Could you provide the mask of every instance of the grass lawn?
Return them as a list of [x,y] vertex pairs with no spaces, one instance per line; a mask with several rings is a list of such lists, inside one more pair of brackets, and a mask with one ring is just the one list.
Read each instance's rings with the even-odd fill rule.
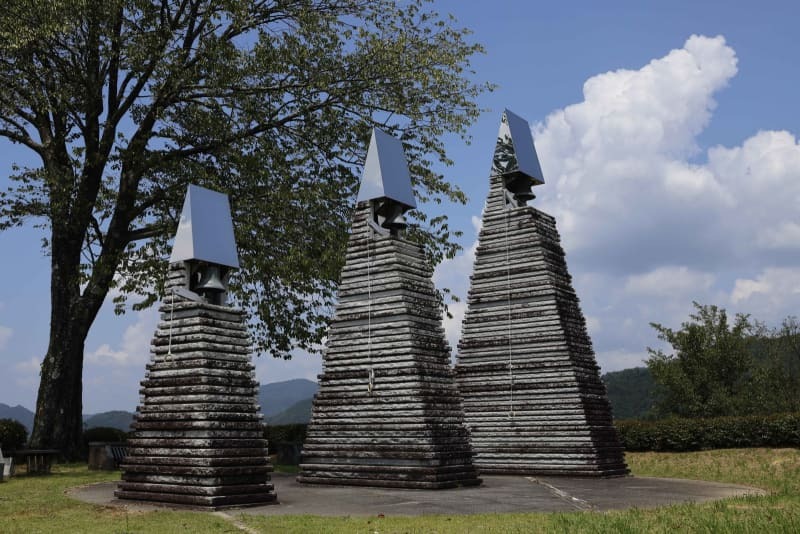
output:
[[69,487],[117,479],[118,473],[88,471],[84,465],[55,466],[53,475],[46,477],[19,476],[0,484],[0,533],[70,532],[91,533],[157,533],[188,532],[194,534],[248,531],[285,533],[302,532],[389,533],[471,532],[668,532],[675,534],[682,532],[800,532],[800,451],[793,449],[734,449],[686,453],[631,453],[626,457],[634,475],[701,479],[746,484],[771,490],[770,496],[738,498],[698,505],[679,505],[654,509],[607,512],[544,513],[458,516],[336,518],[304,516],[254,517],[227,512],[238,520],[239,527],[223,517],[201,512],[127,512],[113,508],[89,505],[70,499],[64,493]]

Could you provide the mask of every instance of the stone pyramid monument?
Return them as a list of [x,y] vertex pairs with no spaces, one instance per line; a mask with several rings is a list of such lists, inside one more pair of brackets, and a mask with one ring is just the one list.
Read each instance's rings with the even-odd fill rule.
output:
[[481,484],[472,461],[473,455],[463,417],[462,405],[450,364],[450,350],[444,336],[440,306],[431,279],[432,273],[420,246],[402,238],[405,211],[416,206],[401,142],[378,130],[374,129],[366,161],[339,288],[337,310],[331,323],[323,359],[324,364],[302,455],[299,481],[307,483],[437,489]]
[[485,207],[457,357],[456,373],[475,452],[475,461],[482,473],[513,474],[612,476],[627,474],[623,450],[613,425],[610,407],[576,295],[574,291],[553,217],[525,204],[534,197],[531,187],[544,183],[528,122],[506,110],[503,115],[492,164],[489,195]]
[[189,186],[174,244],[166,290],[167,297],[160,307],[161,320],[152,342],[151,359],[141,385],[141,400],[135,417],[133,437],[128,440],[129,452],[122,464],[122,478],[115,495],[120,498],[190,505],[213,509],[275,502],[276,498],[270,479],[271,470],[257,398],[258,383],[254,379],[254,370],[243,312],[225,304],[227,272],[239,266],[227,196],[195,186]]

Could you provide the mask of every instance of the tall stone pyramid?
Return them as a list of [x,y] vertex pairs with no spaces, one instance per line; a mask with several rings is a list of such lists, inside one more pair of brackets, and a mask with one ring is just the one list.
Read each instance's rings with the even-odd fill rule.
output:
[[[119,498],[188,505],[214,509],[224,507],[271,503],[277,500],[270,479],[271,470],[257,398],[258,387],[250,354],[250,344],[243,312],[224,304],[224,277],[218,278],[218,272],[238,266],[234,243],[227,243],[234,237],[226,198],[218,193],[191,186],[184,207],[166,287],[167,296],[160,307],[161,319],[152,342],[150,362],[140,388],[141,400],[135,417],[133,437],[128,440],[128,454],[122,464],[122,479],[115,494]],[[216,219],[212,238],[221,242],[208,244],[209,235],[193,235]]]
[[461,401],[450,365],[450,352],[442,328],[440,306],[422,248],[402,238],[402,212],[413,206],[413,194],[400,142],[376,130],[373,136],[353,222],[339,288],[337,309],[331,324],[323,358],[324,366],[302,455],[299,482],[432,489],[481,484],[471,459],[473,455],[464,421]]
[[527,122],[507,110],[503,116],[493,162],[489,193],[484,212],[459,345],[456,368],[457,381],[463,397],[466,420],[471,431],[476,463],[482,473],[558,475],[615,476],[627,474],[624,452],[612,423],[611,411],[577,297],[572,286],[554,217],[525,204],[534,197],[530,186],[544,183]]

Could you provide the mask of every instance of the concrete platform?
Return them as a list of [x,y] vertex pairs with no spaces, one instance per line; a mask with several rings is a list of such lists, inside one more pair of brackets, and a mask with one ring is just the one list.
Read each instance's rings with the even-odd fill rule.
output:
[[[279,504],[237,509],[240,513],[266,515],[368,516],[385,515],[411,516],[433,514],[457,515],[463,514],[532,512],[598,511],[632,508],[647,508],[680,503],[702,502],[746,495],[766,495],[766,491],[756,488],[715,482],[643,477],[626,477],[607,479],[560,477],[483,476],[483,486],[445,490],[415,490],[306,485],[297,483],[294,475],[272,474]],[[67,495],[91,504],[125,507],[130,510],[148,510],[163,509],[163,505],[115,499],[113,493],[117,483],[109,482],[72,488]]]

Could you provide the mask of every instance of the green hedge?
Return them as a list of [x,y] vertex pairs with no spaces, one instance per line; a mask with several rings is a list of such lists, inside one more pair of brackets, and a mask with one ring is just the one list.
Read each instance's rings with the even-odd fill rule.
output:
[[265,437],[271,445],[279,443],[300,443],[305,442],[307,426],[306,424],[290,424],[286,425],[268,425],[265,430]]
[[2,445],[2,450],[6,452],[24,448],[28,440],[27,430],[23,424],[13,419],[0,419],[0,445]]
[[[767,416],[727,417],[699,419],[685,419],[673,418],[655,421],[629,420],[616,421],[615,425],[626,451],[689,451],[722,448],[739,448],[769,446],[774,447],[800,447],[800,412]],[[305,441],[307,425],[303,424],[269,425],[265,430],[265,437],[273,446],[279,443],[301,443]],[[95,428],[84,433],[85,441],[124,441],[125,433],[115,429],[105,429]],[[3,435],[3,421],[9,420],[0,420],[0,439]],[[21,439],[24,445],[26,433]]]
[[693,419],[673,418],[655,421],[625,420],[614,422],[625,449],[629,451],[689,451],[724,448],[739,448],[768,446],[775,447],[800,447],[800,412],[767,416],[758,416],[703,418]]

